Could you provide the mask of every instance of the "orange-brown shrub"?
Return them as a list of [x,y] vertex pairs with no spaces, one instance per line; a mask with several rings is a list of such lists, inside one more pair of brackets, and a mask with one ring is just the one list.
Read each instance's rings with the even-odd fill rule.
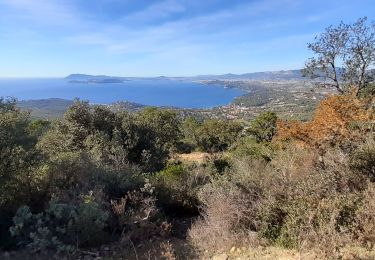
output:
[[291,139],[300,143],[301,144],[318,148],[326,145],[339,144],[345,140],[357,140],[360,136],[361,124],[372,123],[374,122],[374,115],[372,109],[368,108],[368,104],[353,96],[349,95],[342,95],[340,96],[331,96],[320,102],[311,121],[307,122],[287,121],[278,121],[278,131],[277,140],[286,140]]

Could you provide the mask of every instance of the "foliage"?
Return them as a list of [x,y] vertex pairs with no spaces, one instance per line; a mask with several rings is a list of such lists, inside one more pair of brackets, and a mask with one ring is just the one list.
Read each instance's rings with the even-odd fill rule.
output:
[[201,186],[209,181],[209,174],[203,168],[179,164],[171,164],[162,171],[155,174],[150,181],[153,186],[155,186],[155,192],[158,205],[162,207],[167,214],[181,216],[187,215],[193,216],[197,214],[199,203],[197,193]]
[[232,155],[233,157],[237,158],[241,158],[246,157],[254,159],[262,159],[266,161],[270,161],[271,160],[274,148],[270,146],[273,144],[265,143],[260,143],[254,138],[250,136],[246,136],[244,137],[238,138],[236,142],[230,147],[229,151]]
[[366,104],[361,100],[349,95],[345,95],[341,96],[331,96],[319,103],[312,120],[306,123],[278,121],[278,140],[286,140],[291,138],[311,146],[318,147],[326,145],[336,145],[349,140],[358,141],[361,137],[360,132],[367,129],[353,129],[350,127],[354,124],[371,122],[373,119],[373,114],[372,109],[367,108]]
[[202,123],[197,130],[197,143],[199,147],[205,151],[210,152],[215,152],[222,151],[228,148],[232,144],[233,144],[241,132],[243,128],[240,123],[217,120],[207,120]]
[[369,178],[372,182],[375,182],[375,140],[372,138],[370,138],[352,154],[350,162],[350,166],[353,171],[360,173],[364,175]]
[[[329,80],[328,84],[336,88],[339,93],[343,93],[348,90],[348,87],[355,87],[355,93],[356,95],[369,85],[367,83],[369,69],[375,64],[375,23],[368,24],[366,17],[358,19],[354,24],[346,24],[342,22],[339,25],[326,28],[322,34],[316,37],[314,42],[308,44],[308,48],[317,56],[308,60],[303,71],[304,74],[313,78],[322,77]],[[343,63],[343,68],[338,67]]]
[[[12,100],[0,102],[0,127],[1,155],[4,160],[0,161],[1,187],[0,221],[2,229],[8,229],[10,217],[15,215],[11,230],[18,247],[24,246],[33,252],[71,254],[84,248],[101,246],[110,237],[137,249],[138,243],[158,238],[165,239],[172,234],[180,233],[182,238],[187,236],[192,245],[200,252],[212,252],[242,245],[269,245],[320,252],[323,258],[337,257],[344,246],[356,243],[370,247],[375,242],[372,236],[373,194],[374,143],[372,134],[373,111],[369,102],[353,96],[342,95],[330,97],[320,103],[313,119],[305,123],[277,121],[275,113],[262,114],[250,123],[249,131],[244,131],[241,124],[233,121],[213,120],[200,121],[190,118],[181,123],[176,114],[170,111],[152,108],[132,114],[121,111],[115,112],[104,106],[91,105],[77,100],[60,121],[30,121],[27,113],[20,111]],[[199,164],[167,160],[181,143],[214,153]]]
[[23,202],[18,200],[27,200],[28,193],[27,190],[29,167],[34,164],[35,158],[35,153],[32,149],[35,141],[28,132],[29,123],[30,123],[28,113],[20,111],[16,106],[16,100],[6,100],[0,99],[0,189],[3,191],[0,195],[0,206],[1,206],[7,203],[18,205]]
[[10,228],[11,234],[18,238],[19,242],[34,252],[48,253],[48,250],[55,250],[59,253],[71,253],[77,249],[76,246],[93,246],[101,244],[105,238],[104,228],[106,227],[109,214],[105,212],[94,202],[86,202],[76,206],[66,204],[55,201],[51,201],[45,212],[33,214],[27,206],[21,207],[17,212],[13,220],[15,225]]
[[179,138],[180,133],[178,120],[175,113],[165,110],[153,109],[146,109],[135,115],[131,115],[125,112],[120,112],[116,113],[102,106],[96,106],[92,107],[86,102],[77,101],[68,110],[63,120],[54,124],[50,132],[45,135],[40,142],[40,146],[44,153],[51,151],[50,156],[57,152],[70,151],[74,150],[88,153],[101,166],[117,170],[128,167],[129,164],[135,164],[141,166],[144,171],[153,171],[161,169],[168,157],[170,148],[176,143]]
[[[337,257],[341,249],[352,242],[356,232],[360,232],[364,237],[368,237],[369,229],[365,228],[366,235],[356,228],[359,209],[363,207],[367,215],[372,209],[371,202],[365,201],[366,206],[360,206],[362,199],[362,192],[366,193],[366,182],[364,178],[350,171],[348,167],[349,158],[336,150],[326,155],[324,166],[319,166],[318,157],[310,150],[290,146],[285,150],[279,151],[268,164],[263,161],[243,159],[235,160],[230,173],[208,183],[201,190],[199,197],[204,206],[201,219],[197,220],[190,230],[189,235],[191,242],[201,251],[211,251],[215,252],[221,248],[228,249],[234,245],[268,243],[279,246],[301,250],[317,250],[324,258]],[[361,217],[361,223],[367,223],[365,217]]]
[[[28,238],[17,237],[35,251],[44,248],[71,251],[70,245],[81,247],[100,245],[105,237],[105,233],[98,231],[106,226],[94,226],[101,223],[95,216],[108,219],[109,213],[103,210],[109,203],[108,199],[122,197],[131,190],[139,190],[145,182],[142,172],[161,170],[169,156],[169,152],[180,137],[180,123],[175,113],[167,110],[147,109],[137,114],[129,114],[125,112],[114,112],[103,106],[94,106],[78,100],[70,107],[62,119],[51,122],[39,120],[30,122],[28,113],[18,110],[15,100],[1,100],[0,122],[1,160],[0,166],[1,186],[4,192],[0,196],[1,235],[7,240],[7,233],[10,218],[20,205],[28,205],[29,211],[33,213],[29,220],[38,225],[35,230],[18,230]],[[47,202],[54,197],[58,197],[60,201],[59,205],[68,213],[57,222],[49,222],[54,209],[46,208]],[[71,231],[68,237],[58,237],[58,229],[69,223]],[[96,200],[89,203],[81,203],[82,197],[94,190]],[[34,234],[32,239],[27,232]],[[20,213],[28,211],[24,208]],[[65,250],[64,245],[69,247]]]
[[370,183],[366,189],[363,194],[363,198],[357,211],[355,217],[355,236],[357,237],[361,244],[363,244],[370,249],[374,247],[375,243],[374,231],[375,227],[375,218],[374,220],[375,212],[375,202],[374,198],[375,194],[375,183]]
[[187,117],[182,123],[181,127],[183,136],[184,137],[183,142],[186,146],[191,146],[189,147],[195,148],[197,145],[198,135],[197,137],[198,132],[197,132],[199,127],[201,123],[196,118],[192,117]]
[[277,117],[275,113],[271,112],[264,112],[252,121],[250,126],[247,130],[250,134],[254,136],[258,142],[271,141],[273,137],[276,133],[276,127]]

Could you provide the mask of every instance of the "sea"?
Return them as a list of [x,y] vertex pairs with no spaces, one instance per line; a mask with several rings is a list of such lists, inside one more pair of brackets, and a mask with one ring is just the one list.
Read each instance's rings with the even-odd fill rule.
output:
[[156,79],[141,79],[125,81],[122,83],[85,83],[81,82],[77,83],[72,83],[65,79],[37,79],[33,79],[0,79],[0,97],[13,97],[19,100],[30,100],[54,98],[58,98],[71,100],[75,98],[88,101],[95,104],[110,104],[119,101],[126,101],[153,106],[163,106],[185,108],[211,108],[217,106],[225,105],[231,102],[235,98],[245,93],[238,89],[229,88],[219,85],[208,85],[194,82],[174,80]]

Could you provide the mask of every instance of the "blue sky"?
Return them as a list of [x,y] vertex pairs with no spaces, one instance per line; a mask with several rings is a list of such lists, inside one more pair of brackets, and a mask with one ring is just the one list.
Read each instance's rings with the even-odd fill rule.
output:
[[102,74],[124,76],[183,76],[203,74],[242,73],[250,72],[301,68],[310,55],[305,45],[326,27],[339,21],[352,22],[363,16],[368,16],[370,20],[375,19],[375,0],[261,0],[77,0],[0,0],[0,77],[57,77],[75,73]]

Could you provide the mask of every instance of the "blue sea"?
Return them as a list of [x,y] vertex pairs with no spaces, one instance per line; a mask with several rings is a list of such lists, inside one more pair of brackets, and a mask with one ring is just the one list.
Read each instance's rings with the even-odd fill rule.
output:
[[82,83],[70,83],[64,79],[0,79],[0,97],[14,97],[20,100],[55,98],[70,99],[78,98],[98,104],[108,104],[119,101],[127,101],[154,106],[171,106],[183,108],[209,108],[230,103],[234,98],[243,94],[242,90],[226,88],[216,85],[206,85],[198,83],[184,81],[151,79],[126,81],[123,83],[90,84]]

